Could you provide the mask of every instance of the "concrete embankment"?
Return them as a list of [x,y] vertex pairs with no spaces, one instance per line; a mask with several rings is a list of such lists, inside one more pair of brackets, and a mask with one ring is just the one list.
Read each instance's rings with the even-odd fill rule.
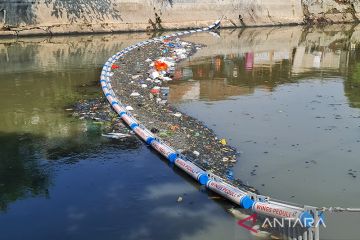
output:
[[193,28],[207,25],[223,16],[222,26],[229,27],[263,26],[270,25],[311,24],[334,22],[358,22],[360,15],[360,2],[348,0],[324,0],[320,2],[315,0],[244,0],[240,1],[228,0],[219,1],[211,0],[93,0],[76,0],[72,1],[54,0],[21,0],[14,2],[6,2],[0,3],[0,37],[9,37],[37,35],[81,34],[88,33],[106,33],[132,31],[140,31]]

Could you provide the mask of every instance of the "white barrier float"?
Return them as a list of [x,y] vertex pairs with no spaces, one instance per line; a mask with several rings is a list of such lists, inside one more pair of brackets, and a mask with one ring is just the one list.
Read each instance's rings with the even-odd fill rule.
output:
[[314,220],[314,218],[310,213],[306,211],[302,208],[281,203],[272,201],[261,202],[257,201],[259,202],[255,202],[252,206],[253,211],[258,213],[276,218],[281,218],[293,221],[293,222],[298,221],[300,221],[301,225],[302,226],[307,227],[311,227],[312,224]]
[[137,135],[138,136],[145,142],[150,145],[153,140],[155,140],[155,137],[153,136],[151,132],[146,129],[145,129],[140,126],[139,126],[135,128],[134,131]]
[[197,166],[193,163],[187,160],[185,160],[181,158],[177,158],[175,161],[175,165],[187,173],[192,177],[197,180],[200,184],[205,185],[208,183],[209,179],[207,173],[202,169]]
[[254,202],[248,195],[247,197],[247,193],[237,188],[226,183],[227,182],[213,180],[209,180],[206,185],[208,188],[222,196],[230,200],[243,208],[248,209],[252,207],[254,203]]

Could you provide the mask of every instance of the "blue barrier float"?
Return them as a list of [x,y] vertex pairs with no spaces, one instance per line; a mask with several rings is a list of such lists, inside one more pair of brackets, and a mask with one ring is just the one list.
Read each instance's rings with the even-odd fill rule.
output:
[[176,166],[181,169],[201,184],[206,186],[207,188],[229,200],[244,209],[250,209],[254,212],[277,218],[285,218],[294,221],[301,221],[304,227],[310,228],[314,222],[314,216],[305,207],[301,207],[287,203],[279,202],[270,199],[239,188],[230,184],[220,177],[206,171],[187,159],[162,141],[150,131],[143,126],[126,110],[126,106],[117,98],[115,93],[112,88],[110,78],[112,70],[111,68],[114,63],[130,51],[140,46],[146,45],[153,42],[158,42],[171,37],[180,36],[204,31],[208,31],[220,27],[220,19],[210,26],[205,28],[186,31],[147,40],[128,47],[123,50],[118,52],[109,58],[103,67],[100,78],[100,82],[104,95],[122,120],[134,131],[137,136]]

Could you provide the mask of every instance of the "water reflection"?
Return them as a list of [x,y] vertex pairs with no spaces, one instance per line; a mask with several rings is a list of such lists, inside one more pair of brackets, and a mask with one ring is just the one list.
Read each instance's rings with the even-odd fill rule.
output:
[[352,107],[359,107],[359,88],[358,79],[359,52],[360,28],[350,25],[336,27],[331,27],[323,29],[303,29],[299,27],[286,28],[260,29],[248,29],[241,31],[241,35],[238,39],[232,30],[221,30],[221,40],[208,40],[209,36],[193,36],[188,39],[208,44],[208,48],[202,49],[196,57],[196,61],[191,60],[183,64],[181,68],[177,69],[175,76],[178,81],[173,81],[169,97],[171,101],[176,102],[186,100],[220,100],[235,96],[251,94],[257,89],[272,91],[279,85],[296,82],[307,77],[314,78],[344,77],[345,93]]
[[[41,39],[1,40],[0,45],[0,72],[0,219],[2,225],[1,239],[163,239],[183,239],[216,238],[237,239],[248,235],[247,231],[238,227],[232,217],[222,209],[230,203],[221,201],[217,202],[209,201],[207,193],[204,189],[199,189],[198,184],[176,168],[172,171],[166,163],[159,160],[159,155],[155,154],[134,137],[123,141],[109,140],[101,137],[103,126],[96,123],[85,122],[74,119],[64,109],[70,107],[73,101],[89,97],[101,96],[101,90],[97,84],[101,66],[108,57],[119,49],[147,38],[147,34],[126,34],[128,35]],[[180,204],[175,202],[180,194],[185,200]]]
[[[285,27],[281,28],[262,28],[239,30],[221,30],[219,39],[205,33],[187,37],[190,40],[208,45],[179,66],[175,75],[177,79],[170,83],[169,99],[183,111],[193,116],[212,128],[219,136],[227,139],[230,144],[242,152],[238,162],[233,169],[235,176],[255,187],[263,194],[287,201],[318,206],[350,206],[359,207],[359,176],[352,176],[353,169],[358,172],[360,168],[358,157],[360,153],[359,122],[360,113],[359,108],[360,91],[359,80],[360,27],[352,25],[335,25],[322,28]],[[357,239],[359,215],[346,214],[346,217],[338,215],[329,216],[326,229],[321,229],[321,238],[326,239]]]
[[344,83],[345,94],[349,100],[350,106],[353,107],[360,108],[360,46],[356,44],[351,44],[351,47],[352,51],[349,57],[349,61],[354,64],[352,64],[348,71],[348,78]]
[[11,39],[4,39],[0,40],[0,106],[0,210],[6,210],[10,203],[30,197],[49,197],[49,189],[53,183],[53,171],[49,160],[60,160],[65,163],[73,163],[87,158],[88,154],[95,154],[105,147],[108,149],[116,146],[121,150],[133,150],[138,148],[139,143],[133,139],[125,143],[113,142],[101,138],[102,125],[95,124],[79,121],[73,118],[64,109],[77,100],[101,96],[97,81],[101,66],[107,57],[117,50],[148,36],[144,34],[134,34],[133,35],[107,36],[62,37],[56,38],[33,38],[17,40]]
[[[102,63],[115,51],[146,38],[145,34],[130,35],[43,39],[1,40],[0,47],[0,82],[0,193],[1,214],[2,239],[66,239],[221,239],[251,239],[249,232],[237,226],[236,221],[223,210],[230,204],[220,199],[209,201],[217,196],[207,192],[175,167],[174,172],[138,141],[114,142],[99,137],[103,126],[74,120],[64,110],[68,104],[80,98],[100,96],[97,80]],[[237,126],[230,129],[221,127],[220,135],[227,137],[231,144],[239,139],[238,149],[247,153],[241,156],[241,171],[235,169],[239,176],[255,183],[264,194],[279,195],[284,200],[289,194],[302,195],[294,201],[308,203],[306,196],[300,189],[291,189],[289,178],[304,182],[314,194],[318,192],[320,182],[326,182],[340,192],[344,190],[349,198],[335,197],[333,202],[345,201],[345,205],[352,205],[359,197],[357,192],[349,191],[359,185],[351,178],[344,182],[350,186],[343,186],[337,173],[321,173],[324,166],[335,170],[341,167],[357,169],[357,149],[353,142],[357,138],[355,128],[359,123],[347,116],[341,124],[332,118],[324,124],[318,122],[307,130],[321,137],[308,137],[301,127],[288,136],[283,129],[304,116],[295,112],[282,101],[293,89],[287,87],[289,83],[297,83],[312,78],[331,82],[326,91],[338,97],[333,91],[344,84],[346,94],[352,107],[358,107],[359,92],[357,28],[344,26],[341,31],[335,29],[311,30],[303,31],[302,27],[288,28],[264,28],[240,30],[221,30],[219,40],[207,34],[200,34],[189,37],[193,41],[206,43],[208,47],[201,50],[191,62],[184,63],[176,72],[177,78],[185,81],[172,81],[170,96],[173,101],[201,99],[216,100],[255,95],[254,102],[246,98],[243,105],[235,100],[232,109],[241,109],[241,114],[222,119],[227,126]],[[348,236],[339,226],[339,221],[329,220],[329,236],[338,234],[351,240],[355,234],[356,218],[346,222]],[[307,86],[297,89],[301,94],[297,98],[310,103],[324,87],[311,81]],[[261,100],[257,90],[269,94],[285,86],[275,107],[265,104],[272,99]],[[351,147],[353,151],[346,156],[347,161],[336,165],[331,159],[342,159],[344,152],[329,151],[329,147],[336,150],[339,146],[347,150]],[[247,176],[254,164],[254,158],[259,166],[256,179]],[[335,138],[348,127],[347,132],[352,138],[348,141]],[[222,116],[230,115],[228,107],[220,105],[216,110]],[[283,156],[290,142],[294,145],[289,159]],[[324,195],[330,199],[334,194],[321,186]],[[326,131],[326,136],[321,135],[323,129],[337,124],[337,128]],[[204,114],[211,123],[214,108]],[[192,105],[195,116],[205,110]],[[325,103],[333,104],[333,98],[324,94]],[[313,158],[317,159],[310,167],[303,162]],[[305,157],[300,148],[312,150]],[[334,176],[334,182],[325,178],[324,174]],[[185,199],[182,203],[175,202],[180,195]],[[264,158],[259,148],[269,151]],[[241,124],[234,125],[233,119],[241,119]],[[357,115],[346,110],[343,116]],[[255,135],[253,126],[260,122]],[[277,166],[284,166],[279,175]],[[322,148],[315,144],[323,140]],[[284,140],[275,142],[274,136]],[[335,102],[344,102],[339,96]],[[287,110],[292,119],[286,119]],[[331,81],[336,76],[342,80]],[[319,159],[319,152],[326,155]],[[327,111],[335,107],[329,104]],[[297,176],[296,168],[302,170]],[[262,104],[263,108],[253,108]],[[316,182],[310,176],[316,176]]]
[[[54,137],[65,136],[76,128],[82,128],[75,124],[68,118],[63,110],[66,106],[79,99],[101,96],[98,87],[97,79],[103,60],[117,50],[138,40],[146,38],[146,35],[135,34],[130,36],[65,37],[48,39],[23,39],[18,41],[4,40],[0,44],[0,53],[6,58],[0,58],[0,80],[1,84],[0,93],[0,108],[2,112],[0,116],[0,131],[9,132],[34,132]],[[87,91],[83,91],[86,87]]]
[[0,160],[0,211],[4,211],[8,208],[8,204],[17,200],[26,198],[32,196],[41,196],[48,197],[48,190],[50,183],[50,176],[51,174],[48,169],[42,167],[34,157],[38,151],[38,141],[30,138],[26,135],[21,135],[5,134],[0,132],[0,143],[1,147],[0,152],[1,159]]

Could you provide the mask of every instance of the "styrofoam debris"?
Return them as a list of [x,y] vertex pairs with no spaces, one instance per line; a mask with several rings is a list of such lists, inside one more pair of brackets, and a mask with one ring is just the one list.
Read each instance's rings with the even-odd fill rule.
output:
[[134,92],[130,94],[130,96],[135,97],[139,96],[141,95],[137,92]]
[[103,137],[111,138],[116,139],[120,139],[132,136],[128,134],[118,133],[109,133],[107,134],[102,134]]
[[177,112],[173,115],[176,117],[181,117],[183,115],[179,112]]
[[171,81],[173,79],[169,77],[162,77],[162,80],[167,81]]
[[150,73],[150,78],[155,79],[159,77],[160,76],[159,72],[155,71],[154,71]]
[[133,79],[135,80],[141,77],[141,75],[133,75],[132,78]]
[[126,110],[131,111],[135,110],[130,106],[126,106]]

